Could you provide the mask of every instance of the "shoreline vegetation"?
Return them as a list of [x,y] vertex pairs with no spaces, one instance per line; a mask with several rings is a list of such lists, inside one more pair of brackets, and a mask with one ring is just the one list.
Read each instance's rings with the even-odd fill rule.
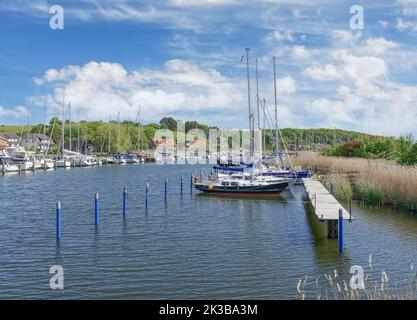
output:
[[[72,145],[75,145],[78,138],[82,141],[82,144],[88,146],[92,153],[97,153],[111,151],[124,153],[132,149],[136,149],[138,145],[138,130],[140,130],[140,145],[142,150],[146,150],[154,148],[153,140],[158,129],[170,129],[174,134],[174,138],[177,139],[177,120],[171,117],[164,117],[157,123],[149,123],[140,125],[136,122],[127,120],[121,121],[112,120],[109,126],[109,122],[97,121],[72,121]],[[328,148],[335,144],[343,144],[350,141],[370,138],[371,136],[367,134],[353,131],[349,131],[337,129],[304,129],[284,128],[280,130],[283,138],[280,142],[282,150],[286,147],[292,151],[320,150],[324,148]],[[5,132],[11,132],[20,136],[29,133],[44,133],[44,128],[43,124],[20,126],[12,126],[0,124],[0,133]],[[62,120],[55,117],[50,119],[45,126],[45,132],[48,137],[51,136],[56,146],[60,143],[62,131]],[[184,124],[186,133],[193,129],[201,129],[207,137],[210,129],[218,129],[218,128],[199,123],[196,121],[185,121]],[[275,145],[273,133],[273,130],[265,129],[265,150],[270,154],[273,150]],[[70,137],[69,121],[66,119],[65,130],[65,143],[68,144]],[[55,154],[59,149],[53,148],[50,153]],[[109,139],[111,144],[109,148]]]
[[291,161],[296,165],[313,169],[317,174],[326,187],[330,190],[332,185],[334,195],[341,200],[347,201],[351,199],[361,201],[373,206],[377,206],[388,205],[402,208],[413,211],[417,210],[417,166],[403,165],[391,160],[354,158],[327,156],[314,152],[301,152],[298,157]]
[[[298,281],[296,288],[298,300],[314,299],[319,300],[417,300],[417,275],[412,263],[410,269],[405,271],[403,275],[398,279],[391,279],[391,277],[387,272],[383,271],[378,272],[373,269],[372,262],[372,254],[369,257],[369,266],[363,275],[363,279],[345,279],[340,276],[337,270],[319,277],[311,277],[306,275]],[[353,284],[357,285],[353,290]]]

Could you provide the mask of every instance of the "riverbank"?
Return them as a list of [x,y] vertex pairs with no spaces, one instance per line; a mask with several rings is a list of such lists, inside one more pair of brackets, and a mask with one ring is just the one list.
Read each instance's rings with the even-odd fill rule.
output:
[[372,205],[389,205],[401,207],[413,211],[417,209],[417,167],[399,165],[389,161],[383,160],[374,160],[323,156],[317,153],[309,152],[303,152],[292,162],[296,165],[311,168],[319,175],[329,189],[332,184],[335,195],[340,199],[347,200],[351,198],[363,201]]

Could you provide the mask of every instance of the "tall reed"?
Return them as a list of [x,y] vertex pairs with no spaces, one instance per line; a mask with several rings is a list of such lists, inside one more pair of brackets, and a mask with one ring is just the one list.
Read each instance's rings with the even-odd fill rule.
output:
[[316,153],[308,152],[300,154],[297,158],[293,160],[293,164],[316,169],[321,173],[337,175],[345,174],[351,177],[357,195],[364,197],[369,197],[369,202],[375,201],[402,207],[413,210],[417,210],[417,167],[400,165],[386,160],[372,160],[356,158],[328,157]]

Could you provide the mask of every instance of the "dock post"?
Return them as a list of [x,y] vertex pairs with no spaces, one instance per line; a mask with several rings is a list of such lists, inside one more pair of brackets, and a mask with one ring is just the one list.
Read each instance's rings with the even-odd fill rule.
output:
[[127,188],[124,188],[123,193],[123,214],[126,214],[127,202]]
[[338,240],[339,253],[342,253],[343,251],[343,213],[342,209],[339,209],[339,213],[338,234],[339,232],[338,236],[339,242]]
[[191,173],[190,180],[190,189],[192,195],[193,189],[193,176]]
[[61,239],[61,202],[57,202],[56,207],[56,237],[58,241]]
[[183,195],[183,176],[181,176],[180,183],[180,194]]
[[337,239],[338,237],[338,220],[327,220],[328,238],[331,239]]
[[168,181],[165,177],[164,186],[164,199],[166,203],[167,201],[167,191]]
[[352,197],[349,201],[349,222],[352,222]]
[[149,185],[150,184],[146,183],[145,196],[145,207],[147,210],[148,206],[148,199]]
[[97,226],[99,223],[99,195],[97,192],[95,195],[95,225]]
[[21,172],[21,164],[20,162],[18,167],[19,175]]
[[4,160],[2,163],[2,174],[5,175],[6,171],[6,164]]

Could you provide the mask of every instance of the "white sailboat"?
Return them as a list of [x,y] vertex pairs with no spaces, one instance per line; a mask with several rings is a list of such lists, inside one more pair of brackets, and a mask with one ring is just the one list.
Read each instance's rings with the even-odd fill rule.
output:
[[15,172],[19,171],[19,169],[17,165],[13,164],[11,157],[9,157],[6,153],[2,152],[1,154],[0,152],[0,172],[4,173],[9,172]]
[[34,158],[34,152],[27,151],[22,147],[18,146],[20,147],[7,147],[5,150],[6,155],[10,157],[14,164],[15,164],[20,167],[20,170],[24,171],[29,170],[33,170],[35,161]]

